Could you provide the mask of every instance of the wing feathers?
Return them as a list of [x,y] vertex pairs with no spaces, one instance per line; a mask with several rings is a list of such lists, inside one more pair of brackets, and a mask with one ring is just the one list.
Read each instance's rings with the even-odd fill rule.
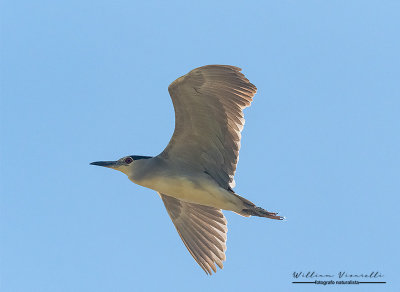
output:
[[[249,106],[257,90],[241,72],[241,68],[225,65],[209,65],[195,69],[174,81],[168,88],[175,109],[175,128],[174,133],[168,145],[160,155],[164,159],[183,161],[199,171],[208,173],[221,187],[229,189],[234,187],[234,177],[240,146],[241,132],[245,123],[243,109]],[[160,194],[167,210],[183,242],[190,253],[203,270],[208,274],[216,271],[216,265],[222,269],[225,258],[227,231],[227,225],[226,220],[221,210],[209,207],[186,202],[164,195]]]
[[160,155],[167,159],[177,157],[202,171],[207,171],[222,187],[227,188],[234,186],[233,178],[236,168],[240,146],[241,132],[245,123],[242,110],[250,105],[257,88],[240,72],[241,68],[225,65],[207,65],[193,70],[184,76],[177,79],[168,87],[175,110],[175,130],[170,142],[164,151]]
[[212,274],[212,271],[216,272],[216,265],[222,269],[225,258],[227,231],[227,222],[221,210],[214,208],[186,202],[158,193],[162,199],[170,217],[184,244],[192,256],[204,271],[208,274]]

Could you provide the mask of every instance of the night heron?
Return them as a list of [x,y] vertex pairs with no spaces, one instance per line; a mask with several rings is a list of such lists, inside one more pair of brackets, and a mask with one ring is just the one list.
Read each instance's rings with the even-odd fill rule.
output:
[[243,109],[249,106],[257,89],[240,73],[241,69],[233,66],[221,65],[208,65],[193,70],[173,82],[168,88],[175,110],[175,130],[169,143],[162,153],[154,157],[146,156],[127,156],[115,161],[99,161],[90,164],[111,168],[125,173],[132,182],[158,192],[184,244],[201,268],[208,274],[216,271],[216,265],[222,269],[225,256],[227,233],[227,222],[221,210],[229,210],[246,217],[257,216],[280,220],[284,218],[267,211],[235,193],[233,189],[235,185],[234,178],[239,153],[241,134],[244,123]]

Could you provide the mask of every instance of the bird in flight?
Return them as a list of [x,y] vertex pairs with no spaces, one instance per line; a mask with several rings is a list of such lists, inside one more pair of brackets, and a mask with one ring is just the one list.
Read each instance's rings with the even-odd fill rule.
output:
[[189,252],[204,271],[209,275],[216,271],[216,265],[222,269],[225,257],[227,234],[227,221],[221,210],[229,210],[246,217],[257,216],[280,220],[284,219],[275,213],[269,212],[237,194],[233,189],[235,185],[234,179],[240,146],[241,134],[244,124],[243,109],[250,105],[257,89],[241,72],[241,68],[225,65],[208,65],[193,70],[173,82],[168,88],[175,111],[175,130],[169,143],[162,153],[154,157],[133,155],[124,157],[116,161],[98,161],[90,164],[106,167],[123,172],[134,183],[154,190],[159,194],[176,229]]

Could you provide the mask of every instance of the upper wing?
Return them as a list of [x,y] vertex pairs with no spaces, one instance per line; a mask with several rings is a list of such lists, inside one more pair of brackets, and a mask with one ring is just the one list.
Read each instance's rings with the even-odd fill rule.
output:
[[177,160],[188,163],[192,166],[206,172],[211,176],[224,188],[235,187],[233,178],[236,168],[240,146],[241,131],[244,124],[243,109],[249,106],[256,91],[256,87],[247,80],[237,67],[222,65],[209,65],[195,69],[174,81],[168,88],[172,99],[175,111],[175,130],[169,144],[160,155],[167,159]]
[[195,260],[206,273],[211,275],[212,271],[216,272],[215,263],[222,269],[225,256],[227,233],[227,222],[221,210],[211,207],[186,202],[158,193],[162,199],[170,217],[183,242]]

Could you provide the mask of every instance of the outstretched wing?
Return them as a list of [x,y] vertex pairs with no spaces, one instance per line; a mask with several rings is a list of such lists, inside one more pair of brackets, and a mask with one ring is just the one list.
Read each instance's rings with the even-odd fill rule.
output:
[[195,69],[174,81],[168,88],[175,110],[175,130],[169,144],[160,155],[164,158],[183,162],[206,172],[218,182],[221,187],[225,188],[234,187],[234,182],[233,178],[236,168],[240,146],[241,133],[244,123],[243,109],[249,106],[256,91],[256,87],[247,80],[238,67],[223,65],[209,65]]
[[199,265],[207,274],[211,275],[212,271],[216,272],[216,268],[215,264],[222,269],[225,258],[226,243],[227,237],[227,222],[221,210],[211,207],[185,202],[169,196],[159,193],[162,199],[170,217],[183,242],[188,250]]

